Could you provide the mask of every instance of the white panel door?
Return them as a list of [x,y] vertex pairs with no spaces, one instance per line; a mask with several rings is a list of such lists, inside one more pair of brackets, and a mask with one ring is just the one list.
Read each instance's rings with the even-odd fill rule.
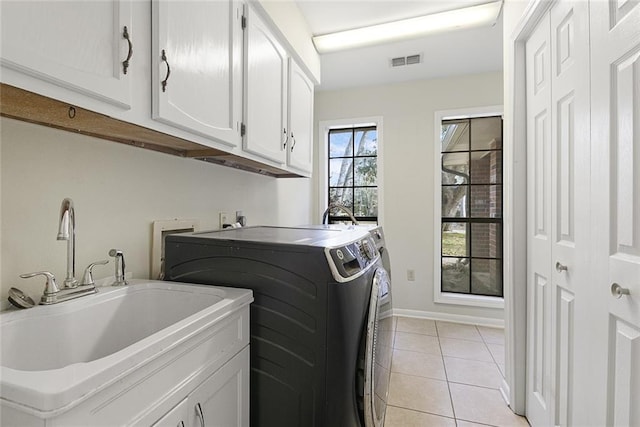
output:
[[313,160],[313,118],[314,86],[294,60],[290,58],[289,69],[289,139],[287,144],[288,158],[288,165],[296,169],[305,173],[311,173]]
[[585,358],[581,351],[591,338],[588,331],[589,313],[585,298],[585,284],[588,280],[589,252],[589,210],[584,208],[589,200],[589,125],[589,16],[587,2],[559,1],[542,19],[526,44],[528,133],[528,202],[529,206],[528,229],[528,313],[529,335],[527,367],[527,414],[532,426],[574,425],[574,408],[584,400],[583,391],[588,389],[588,368],[583,362]]
[[288,57],[286,52],[271,30],[261,18],[251,7],[247,7],[246,14],[245,57],[245,118],[246,132],[243,145],[244,150],[280,164],[287,163],[286,146],[288,142],[287,119],[287,75]]
[[552,309],[555,317],[552,328],[554,410],[555,415],[550,424],[558,426],[583,425],[588,423],[584,417],[583,404],[588,399],[590,367],[584,356],[591,342],[589,307],[586,300],[589,280],[589,220],[590,172],[589,28],[589,7],[586,1],[563,1],[558,2],[550,11],[551,69],[551,109],[552,113],[551,138],[551,249]]
[[594,399],[603,401],[592,415],[593,423],[612,426],[640,426],[640,303],[640,3],[636,1],[595,2],[591,3],[592,17],[592,106],[592,178],[593,196],[591,205],[594,240],[593,251],[597,258],[592,279],[594,283],[593,314],[599,321],[593,332],[598,343],[591,349],[597,357],[594,366]]
[[[131,3],[127,0],[73,1],[4,1],[0,2],[0,53],[2,66],[102,101],[127,109],[131,106],[131,78],[130,67],[123,65],[131,53],[142,54],[144,48],[135,44],[136,34],[131,25]],[[135,62],[135,55],[129,59]]]
[[552,378],[552,325],[555,317],[552,310],[551,241],[552,237],[551,214],[551,125],[552,118],[551,103],[551,74],[550,21],[547,13],[526,43],[526,56],[527,134],[527,191],[528,195],[527,240],[527,297],[528,301],[527,316],[527,416],[532,426],[546,426],[552,424],[554,417],[554,394]]
[[196,134],[212,138],[231,146],[240,145],[240,126],[242,111],[242,5],[234,0],[208,1],[182,1],[160,0],[153,3],[153,63],[152,67],[153,83],[153,115],[154,119]]

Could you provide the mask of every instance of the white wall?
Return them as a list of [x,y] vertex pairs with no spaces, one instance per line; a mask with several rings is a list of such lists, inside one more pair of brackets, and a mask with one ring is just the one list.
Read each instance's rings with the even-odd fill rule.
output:
[[[437,304],[433,302],[433,278],[434,258],[433,239],[440,237],[434,231],[433,205],[434,201],[434,115],[435,111],[494,105],[501,105],[503,101],[503,85],[502,72],[491,73],[336,91],[317,92],[315,96],[315,123],[322,121],[363,117],[382,116],[384,123],[384,227],[392,263],[394,294],[394,309],[411,310],[427,315],[484,317],[501,321],[504,310]],[[406,280],[406,269],[415,269],[416,280],[412,283]],[[317,220],[324,209],[316,202],[313,209]]]
[[[311,223],[311,179],[276,179],[190,159],[185,159],[13,120],[2,118],[0,122],[1,200],[1,274],[0,299],[6,302],[7,290],[14,285],[39,298],[44,284],[41,278],[24,280],[17,277],[22,273],[49,269],[61,283],[66,273],[66,242],[56,240],[60,204],[64,197],[71,197],[75,203],[77,227],[76,276],[81,276],[87,263],[106,258],[109,248],[121,248],[125,253],[127,270],[133,272],[135,278],[145,278],[149,276],[152,221],[178,218],[199,220],[203,229],[218,229],[218,212],[223,211],[233,214],[242,209],[250,224],[290,225]],[[113,275],[113,263],[95,268],[95,275],[97,279]]]

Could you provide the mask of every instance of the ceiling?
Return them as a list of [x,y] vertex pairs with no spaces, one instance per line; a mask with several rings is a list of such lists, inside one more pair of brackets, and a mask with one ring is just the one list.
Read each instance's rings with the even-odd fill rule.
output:
[[[331,53],[321,54],[321,83],[315,90],[333,90],[361,86],[383,84],[502,70],[502,16],[493,27],[475,28],[430,35],[426,37]],[[419,16],[488,2],[490,0],[422,0],[416,1],[396,0],[295,0],[308,23],[313,35],[318,35]],[[391,58],[422,55],[422,63],[391,68]]]

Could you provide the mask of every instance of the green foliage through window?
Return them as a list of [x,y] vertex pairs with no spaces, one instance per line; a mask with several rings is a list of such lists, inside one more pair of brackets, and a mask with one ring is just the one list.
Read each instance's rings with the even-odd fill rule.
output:
[[[352,211],[357,219],[363,221],[376,221],[378,212],[377,163],[378,143],[376,126],[370,127],[353,127],[330,130],[328,135],[329,149],[328,171],[329,181],[329,203],[343,205]],[[331,212],[330,221],[343,220],[346,215],[342,211]]]

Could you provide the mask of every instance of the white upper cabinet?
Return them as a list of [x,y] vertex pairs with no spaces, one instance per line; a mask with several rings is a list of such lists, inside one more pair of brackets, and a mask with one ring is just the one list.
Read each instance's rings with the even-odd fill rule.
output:
[[[129,0],[71,1],[16,1],[1,1],[0,25],[1,29],[0,46],[1,63],[3,67],[128,110],[131,106],[131,77],[130,68],[123,63],[128,59],[136,61],[136,34],[131,25],[131,4]],[[7,81],[3,76],[3,82],[19,86],[25,86],[17,81]],[[24,87],[30,91],[34,88]]]
[[313,116],[314,94],[314,85],[294,60],[290,58],[289,75],[289,140],[287,146],[287,160],[288,166],[297,170],[305,174],[310,174],[312,170],[313,156]]
[[245,46],[245,120],[246,130],[243,146],[244,150],[280,164],[286,164],[287,124],[287,72],[288,56],[285,50],[272,31],[251,7],[245,9],[246,23]]
[[240,144],[240,124],[242,113],[242,5],[233,0],[215,1],[171,1],[161,0],[153,3],[152,70],[153,117],[157,120],[190,132],[213,138],[232,147]]

